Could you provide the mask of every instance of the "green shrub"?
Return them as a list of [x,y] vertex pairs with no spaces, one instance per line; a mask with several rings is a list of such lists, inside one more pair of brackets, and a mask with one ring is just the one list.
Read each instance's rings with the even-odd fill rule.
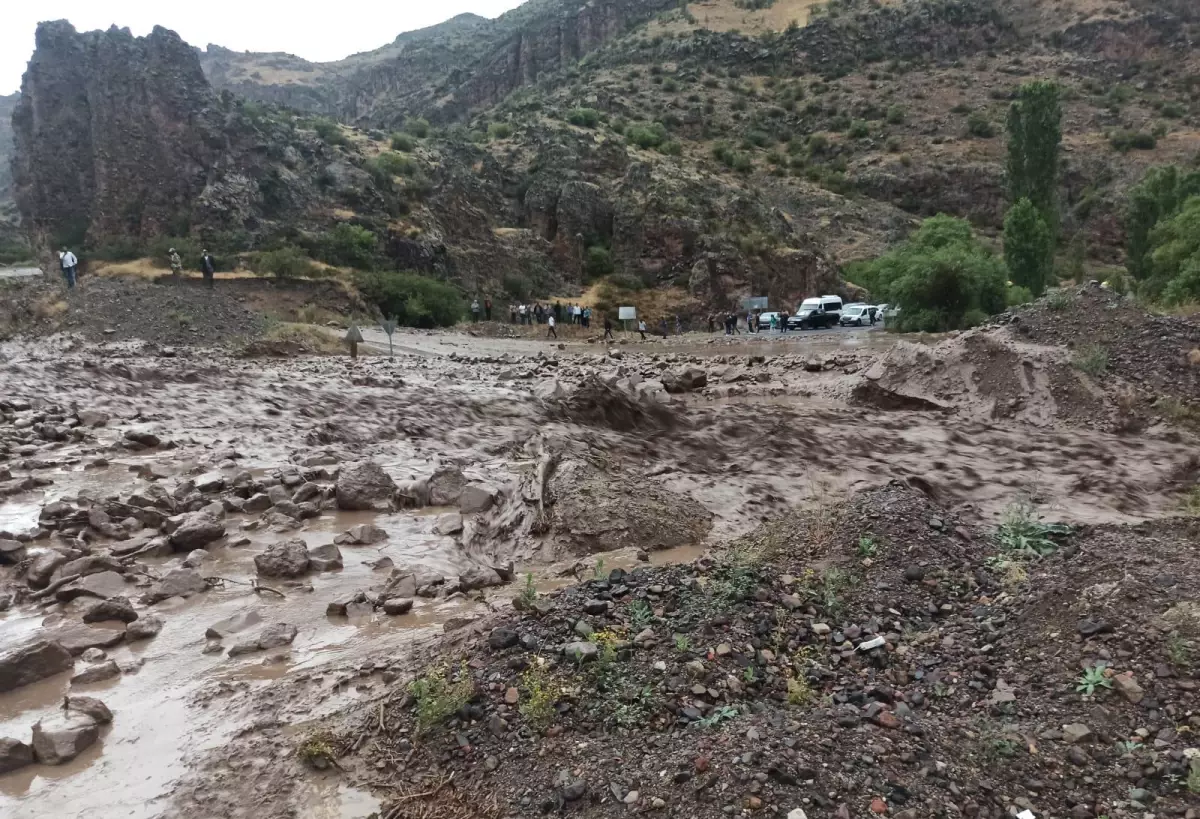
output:
[[408,134],[402,133],[394,133],[391,137],[391,148],[396,151],[409,152],[414,151],[417,146],[416,140]]
[[[90,256],[97,260],[112,262],[123,262],[141,258],[143,254],[143,248],[138,241],[129,237],[121,237],[88,252]],[[30,257],[24,256],[22,260]],[[0,263],[4,262],[1,258]]]
[[389,176],[413,176],[419,171],[419,165],[415,159],[396,152],[383,152],[368,162],[375,166],[378,170]]
[[851,125],[848,132],[849,137],[857,139],[862,139],[869,136],[870,130],[868,123],[862,120],[854,120]]
[[971,112],[968,117],[967,122],[967,128],[968,134],[974,137],[987,139],[994,137],[996,133],[996,129],[994,125],[983,112]]
[[966,221],[943,215],[927,219],[910,239],[881,257],[856,265],[853,273],[855,283],[867,288],[878,300],[902,306],[896,327],[902,331],[922,331],[937,332],[963,328],[979,322],[980,316],[1000,312],[1006,307],[1006,270],[1002,261],[981,244]]
[[639,291],[645,288],[645,283],[638,275],[631,273],[615,273],[608,276],[607,281],[614,287],[629,291]]
[[1160,113],[1165,117],[1169,119],[1180,119],[1186,115],[1186,110],[1184,106],[1175,102],[1164,103]]
[[667,140],[668,135],[665,126],[660,123],[655,123],[649,126],[641,125],[630,126],[626,132],[626,138],[634,144],[643,149],[650,149],[655,148]]
[[584,268],[586,276],[590,280],[611,275],[614,271],[615,267],[610,250],[606,247],[599,245],[594,245],[587,248],[584,259]]
[[812,134],[808,139],[807,149],[810,156],[822,155],[829,149],[829,140],[824,134]]
[[1018,306],[1031,303],[1035,300],[1032,293],[1028,288],[1016,285],[1008,287],[1006,293],[1006,302],[1009,307]]
[[0,237],[0,264],[13,264],[32,260],[34,255],[31,249],[21,237]]
[[731,167],[736,171],[740,173],[749,173],[754,169],[754,164],[750,155],[746,153],[736,153],[733,158]]
[[601,116],[598,110],[591,108],[575,108],[568,112],[566,118],[569,123],[578,127],[595,128],[600,123]]
[[454,325],[463,317],[465,309],[463,300],[458,290],[447,283],[409,272],[379,272],[361,271],[356,276],[356,283],[364,298],[379,308],[384,315],[394,317],[403,325],[427,329]]
[[683,151],[682,144],[676,140],[669,140],[658,146],[658,151],[664,155],[675,156],[681,156]]
[[417,138],[422,139],[427,137],[431,130],[429,122],[423,118],[407,118],[402,129],[407,133]]
[[272,275],[279,278],[317,277],[323,271],[301,249],[293,246],[286,246],[276,250],[258,252],[251,258],[251,265],[256,273]]
[[468,670],[464,664],[460,672],[460,679],[456,682],[450,682],[444,669],[432,671],[410,683],[408,688],[416,703],[418,733],[422,733],[463,709],[470,701],[474,692],[474,687],[470,679]]
[[1157,145],[1157,139],[1153,134],[1142,132],[1119,129],[1109,133],[1109,142],[1112,147],[1119,152],[1125,153],[1131,150],[1153,150]]
[[334,229],[319,237],[316,242],[317,255],[323,261],[332,265],[348,266],[360,269],[369,269],[374,266],[376,259],[377,243],[375,234],[363,227],[346,223],[339,223]]
[[904,108],[899,105],[893,105],[888,108],[885,118],[887,123],[897,125],[904,123],[906,118],[906,113]]
[[762,148],[770,145],[773,141],[770,135],[765,132],[758,130],[752,130],[746,134],[744,147],[757,147]]
[[487,131],[488,138],[501,140],[510,138],[513,133],[513,126],[505,122],[494,122],[489,124]]
[[346,136],[342,131],[340,125],[332,120],[325,118],[320,118],[313,121],[312,127],[319,137],[329,145],[344,145],[348,144],[348,140]]

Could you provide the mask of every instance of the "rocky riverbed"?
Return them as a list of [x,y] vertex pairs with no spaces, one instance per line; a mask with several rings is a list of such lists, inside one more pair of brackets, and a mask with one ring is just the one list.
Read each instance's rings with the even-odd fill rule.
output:
[[[863,346],[688,337],[665,344],[555,342],[409,333],[395,357],[252,359],[205,348],[51,338],[0,345],[0,689],[0,808],[13,815],[164,816],[351,816],[488,815],[471,794],[495,799],[495,815],[659,811],[678,816],[804,811],[816,817],[888,813],[998,815],[1028,802],[1037,815],[1131,815],[1133,802],[1184,814],[1195,685],[1187,608],[1196,598],[1190,522],[1174,517],[1196,484],[1195,438],[1182,417],[1149,398],[1159,381],[1091,378],[1071,367],[1071,351],[1015,331],[1009,322],[915,350],[891,348],[883,335]],[[1041,560],[1003,554],[993,535],[1018,512],[1063,523]],[[1187,368],[1188,323],[1156,333],[1158,373],[1186,405],[1194,382],[1172,375],[1174,356]],[[978,737],[997,750],[986,788],[952,749]],[[416,679],[465,699],[435,719],[409,684]],[[1062,725],[1085,725],[1101,745],[1073,753]],[[1104,663],[1086,700],[1073,693],[1073,677]],[[1040,331],[1036,313],[1014,321]]]

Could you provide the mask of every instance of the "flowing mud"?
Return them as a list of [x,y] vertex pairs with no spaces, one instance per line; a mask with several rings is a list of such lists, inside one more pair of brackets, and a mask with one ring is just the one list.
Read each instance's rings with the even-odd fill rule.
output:
[[[115,715],[94,743],[63,765],[25,765],[0,776],[0,815],[81,817],[242,816],[364,817],[379,809],[378,797],[328,775],[300,783],[277,766],[306,724],[377,695],[406,674],[435,635],[468,635],[523,588],[527,571],[541,593],[588,578],[597,569],[688,562],[796,508],[823,508],[855,491],[898,481],[921,491],[967,524],[992,526],[1016,497],[1029,497],[1049,518],[1081,524],[1130,523],[1173,514],[1198,474],[1192,434],[1120,403],[1122,385],[1079,377],[1062,349],[996,328],[920,347],[874,332],[811,334],[793,341],[696,337],[611,346],[412,333],[396,335],[396,358],[253,360],[185,347],[169,351],[136,342],[82,345],[62,337],[0,345],[0,540],[15,544],[0,579],[0,653],[75,628],[109,588],[68,599],[88,576],[108,578],[141,619],[162,617],[159,634],[102,648],[121,673],[93,684],[69,680],[104,660],[78,654],[71,669],[0,694],[0,736],[28,742],[33,724],[56,717],[66,697],[99,697]],[[299,537],[313,559],[291,577],[263,574],[260,559]],[[294,639],[230,658],[226,650],[275,623],[294,628]],[[38,563],[54,550],[85,576],[55,591],[61,565],[37,578]],[[186,559],[203,583],[185,594],[159,593]],[[350,487],[347,476],[366,460],[383,469],[362,486]],[[337,545],[343,567],[316,572],[320,547]],[[405,613],[385,613],[392,600],[413,600]],[[245,787],[265,788],[271,799],[245,798]]]

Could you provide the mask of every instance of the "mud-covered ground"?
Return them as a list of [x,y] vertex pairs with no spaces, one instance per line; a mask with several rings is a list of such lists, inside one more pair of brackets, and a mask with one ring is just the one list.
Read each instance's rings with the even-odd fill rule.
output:
[[[64,696],[97,696],[114,714],[92,743],[64,765],[33,764],[0,775],[0,813],[7,816],[328,816],[407,815],[393,800],[458,774],[442,797],[495,796],[499,814],[665,811],[676,817],[803,808],[811,816],[869,816],[877,796],[891,813],[993,815],[1028,798],[1037,815],[1094,815],[1035,798],[1060,789],[1062,771],[1018,755],[1063,712],[1101,731],[1147,740],[1120,762],[1186,778],[1181,755],[1194,706],[1191,670],[1160,676],[1150,657],[1125,651],[1188,651],[1188,637],[1154,625],[1162,645],[1138,647],[1134,619],[1103,633],[1078,656],[1045,658],[1059,677],[1088,657],[1169,682],[1144,720],[1077,711],[1071,680],[1046,679],[1030,666],[1038,641],[1077,640],[1036,602],[1072,606],[1094,552],[1112,579],[1178,574],[1167,595],[1129,589],[1145,622],[1196,597],[1188,528],[1125,529],[1177,515],[1192,496],[1199,468],[1187,414],[1194,381],[1178,377],[1167,409],[1123,371],[1081,370],[1073,348],[1001,326],[918,346],[869,330],[776,339],[692,336],[652,342],[551,341],[411,332],[396,335],[396,357],[249,359],[210,349],[51,338],[0,345],[0,546],[0,653],[48,638],[79,648],[70,668],[0,694],[0,735],[28,744],[34,723],[59,719]],[[599,683],[639,718],[614,724],[581,693],[555,697],[555,719],[530,727],[514,717],[530,688],[516,676],[533,664],[573,691],[561,646],[589,640],[576,623],[598,595],[596,630],[626,642],[650,626],[671,656],[622,647],[617,653],[636,668],[628,684]],[[426,738],[414,736],[407,684],[432,659],[473,680],[475,706]],[[991,532],[1023,501],[1044,518],[1090,528],[1049,561],[997,561]],[[918,690],[950,720],[897,741],[874,737],[834,706],[907,703]],[[702,605],[710,565],[691,562],[752,533],[753,578],[712,612],[679,613]],[[842,641],[811,639],[813,618],[833,619],[832,635],[887,633],[887,657],[905,661],[812,672]],[[492,657],[486,638],[527,582],[546,610],[514,630],[532,641],[522,651]],[[939,778],[964,730],[1000,744],[984,793],[966,766]],[[832,613],[817,588],[830,565],[854,574],[861,599]],[[966,725],[1000,680],[1030,689],[982,729]],[[834,780],[775,772],[781,765],[728,762],[767,743],[792,763],[830,770]],[[776,711],[788,674],[808,673],[820,708]],[[639,572],[637,582],[561,592],[564,585],[645,563],[692,567]],[[1155,366],[1188,368],[1194,328],[1182,319]],[[670,793],[701,773],[693,754],[717,764],[696,806]],[[945,650],[919,662],[907,653],[945,606],[949,633],[920,639]],[[898,599],[910,563],[943,574]],[[1115,786],[1105,773],[1079,801],[1112,802]],[[613,762],[632,741],[644,750],[641,774]],[[312,772],[300,759],[323,759],[325,744],[345,771]],[[863,693],[872,673],[885,676],[892,698]],[[718,707],[733,708],[703,730],[684,728]],[[1004,627],[994,632],[979,611],[995,604]],[[731,674],[686,663],[738,660]],[[1152,790],[1173,810],[1185,803],[1156,784]],[[773,618],[778,647],[754,623]],[[490,725],[496,695],[508,729]],[[779,603],[778,594],[802,594],[802,607]],[[579,773],[616,764],[621,776]],[[953,641],[962,629],[972,633],[969,651]],[[1071,702],[1047,711],[1044,696]],[[953,693],[930,698],[935,681]],[[916,786],[929,779],[949,795]]]

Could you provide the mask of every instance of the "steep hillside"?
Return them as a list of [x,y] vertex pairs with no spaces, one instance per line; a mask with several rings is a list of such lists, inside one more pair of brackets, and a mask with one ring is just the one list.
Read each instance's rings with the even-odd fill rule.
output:
[[[732,306],[749,293],[786,299],[837,286],[837,264],[877,253],[909,232],[919,217],[943,211],[968,217],[986,232],[998,229],[1003,212],[1004,117],[1019,84],[1048,76],[1064,87],[1063,228],[1076,247],[1107,263],[1121,260],[1123,192],[1153,163],[1194,161],[1200,150],[1200,60],[1190,45],[1200,32],[1196,7],[1177,0],[896,0],[840,0],[820,7],[804,0],[709,0],[680,7],[674,0],[535,0],[494,21],[463,16],[338,63],[311,64],[286,55],[235,54],[213,47],[198,53],[164,30],[141,42],[120,31],[79,35],[63,23],[43,27],[17,115],[17,189],[23,213],[39,237],[83,236],[94,253],[143,249],[165,234],[205,241],[229,258],[292,246],[335,264],[417,270],[451,280],[469,291],[541,296],[612,274],[619,286],[672,288],[697,309]],[[148,127],[165,113],[168,129]]]

